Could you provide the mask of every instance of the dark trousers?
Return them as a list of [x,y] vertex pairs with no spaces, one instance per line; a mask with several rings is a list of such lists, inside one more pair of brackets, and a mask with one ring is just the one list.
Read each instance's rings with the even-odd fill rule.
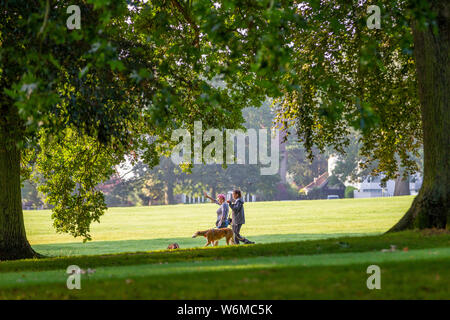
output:
[[242,224],[237,224],[239,225],[232,225],[232,229],[234,234],[234,240],[235,244],[239,244],[240,240],[241,241],[245,243],[248,243],[249,241],[249,240],[240,235],[240,230],[242,226]]

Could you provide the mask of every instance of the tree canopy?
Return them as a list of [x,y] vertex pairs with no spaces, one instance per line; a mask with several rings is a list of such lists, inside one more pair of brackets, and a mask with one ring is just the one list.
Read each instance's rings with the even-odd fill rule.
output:
[[[57,230],[87,237],[90,222],[97,220],[102,211],[102,196],[94,188],[111,174],[110,168],[131,153],[141,157],[152,167],[162,155],[167,155],[175,143],[170,138],[173,130],[179,128],[193,129],[194,121],[202,121],[204,128],[240,128],[243,122],[242,109],[248,106],[259,106],[268,96],[275,99],[280,122],[288,126],[294,124],[300,140],[308,151],[330,145],[341,151],[348,143],[347,134],[351,127],[361,132],[362,152],[369,161],[378,160],[380,170],[393,177],[400,165],[411,172],[417,168],[411,158],[424,143],[424,185],[412,208],[398,227],[446,227],[449,213],[448,180],[448,122],[449,22],[447,2],[418,0],[406,1],[378,1],[382,11],[380,29],[367,28],[369,1],[234,1],[228,0],[213,2],[201,0],[110,1],[94,0],[81,1],[81,27],[70,31],[67,27],[69,1],[32,0],[26,1],[2,2],[0,14],[0,186],[4,191],[0,197],[0,259],[34,255],[27,242],[20,205],[20,176],[26,176],[34,162],[44,175],[43,190],[55,205],[54,217]],[[439,167],[447,168],[446,173],[439,177]],[[447,150],[440,154],[438,145]]]

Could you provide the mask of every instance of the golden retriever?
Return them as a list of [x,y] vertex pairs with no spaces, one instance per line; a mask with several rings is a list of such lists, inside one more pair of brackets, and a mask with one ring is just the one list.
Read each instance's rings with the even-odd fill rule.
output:
[[218,246],[218,240],[222,239],[224,236],[228,246],[230,243],[234,244],[233,236],[233,232],[232,229],[228,228],[221,228],[219,229],[210,229],[203,231],[198,231],[191,237],[194,238],[198,236],[204,236],[207,240],[205,247],[211,244],[214,246]]

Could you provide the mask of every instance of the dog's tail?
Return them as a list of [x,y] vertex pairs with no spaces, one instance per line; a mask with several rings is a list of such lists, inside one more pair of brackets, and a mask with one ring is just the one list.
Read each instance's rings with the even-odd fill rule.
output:
[[209,230],[210,229],[202,231],[197,231],[192,237],[194,238],[198,236],[205,236],[206,234]]

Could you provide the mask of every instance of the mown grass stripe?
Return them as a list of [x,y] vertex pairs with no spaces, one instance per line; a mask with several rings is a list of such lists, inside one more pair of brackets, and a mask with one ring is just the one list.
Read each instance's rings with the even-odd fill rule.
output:
[[[416,261],[450,258],[450,248],[435,248],[431,249],[412,250],[405,252],[401,251],[389,252],[374,252],[307,255],[247,258],[217,261],[207,261],[185,262],[166,264],[148,264],[97,268],[95,273],[90,276],[82,275],[82,282],[108,279],[119,279],[167,275],[172,274],[183,274],[205,272],[216,272],[220,274],[224,271],[251,269],[267,269],[293,267],[334,266],[379,264],[390,262],[406,262],[410,263]],[[67,276],[64,270],[53,270],[49,271],[29,272],[9,272],[1,274],[0,287],[4,288],[53,283],[65,283]],[[79,267],[87,268],[91,266],[84,265]]]
[[407,247],[411,249],[419,249],[445,247],[450,247],[450,234],[443,232],[438,233],[426,231],[422,232],[406,231],[405,232],[385,234],[381,236],[355,237],[332,239],[268,244],[260,244],[248,246],[236,246],[193,249],[183,249],[172,251],[159,251],[90,256],[64,257],[50,258],[35,260],[24,260],[0,262],[0,273],[19,271],[38,271],[62,269],[72,264],[99,267],[165,263],[214,260],[238,259],[265,256],[307,255],[333,253],[377,251],[395,245],[400,249]]

